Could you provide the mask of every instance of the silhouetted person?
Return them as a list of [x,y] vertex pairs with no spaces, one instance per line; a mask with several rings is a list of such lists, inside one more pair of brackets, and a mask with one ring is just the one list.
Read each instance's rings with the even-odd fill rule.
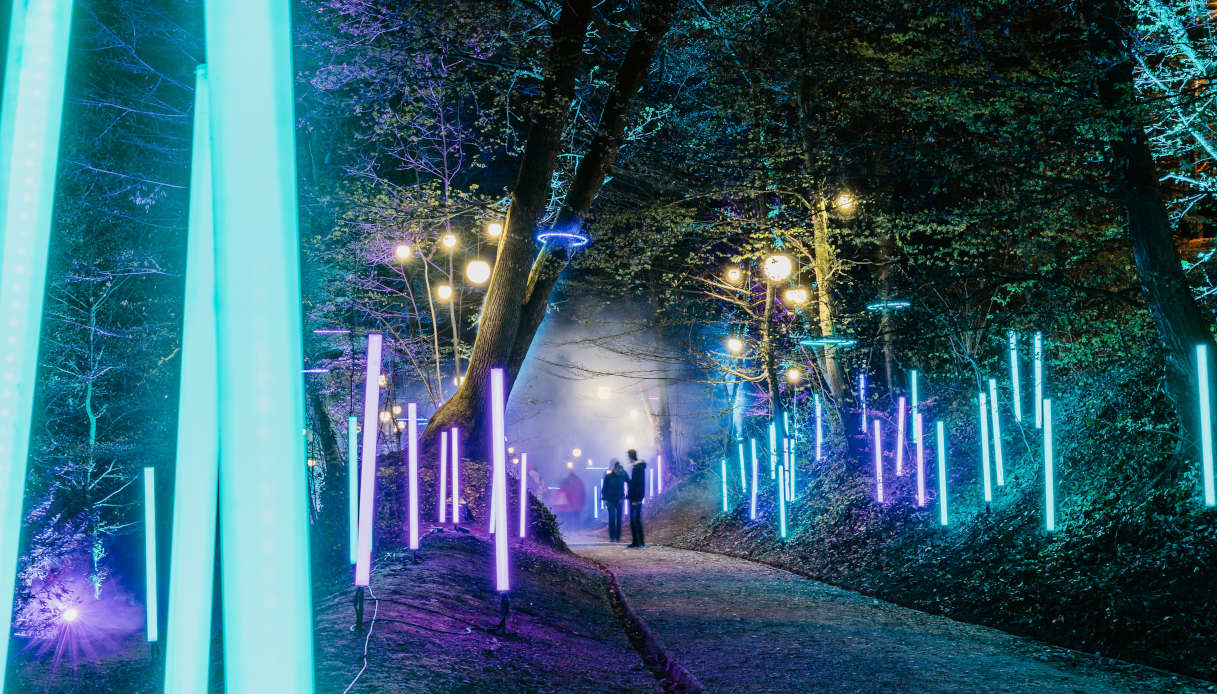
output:
[[626,487],[628,483],[629,477],[619,460],[614,459],[611,463],[610,469],[606,474],[602,484],[601,497],[606,505],[608,520],[608,530],[611,542],[619,542],[621,537],[623,502],[626,496]]
[[642,513],[642,504],[646,491],[646,462],[638,460],[637,453],[634,449],[629,449],[626,456],[632,463],[632,467],[628,487],[628,498],[630,505],[630,525],[632,537],[632,541],[628,548],[645,548]]
[[561,484],[561,490],[567,503],[563,509],[566,513],[568,522],[573,526],[581,523],[583,510],[586,502],[586,491],[583,482],[574,471],[571,471]]

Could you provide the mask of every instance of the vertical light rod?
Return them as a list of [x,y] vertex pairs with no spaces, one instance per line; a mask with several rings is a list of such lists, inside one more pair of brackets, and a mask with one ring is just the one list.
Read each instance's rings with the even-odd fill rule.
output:
[[496,508],[495,548],[496,566],[496,590],[502,593],[509,590],[507,534],[506,479],[505,392],[504,371],[500,368],[491,369],[492,425],[492,451],[494,482],[493,486],[495,491],[492,501]]
[[[3,365],[0,369],[0,490],[0,595],[13,596],[23,514],[24,495],[48,251],[51,227],[72,7],[71,0],[19,0],[11,5],[4,87],[0,113],[0,324],[3,328]],[[0,612],[0,689],[7,664],[12,603]]]
[[988,379],[991,421],[996,484],[1000,487],[1005,485],[1002,435],[1001,430],[998,402],[997,383],[996,379]]
[[771,466],[771,479],[776,479],[777,455],[777,449],[776,426],[775,422],[771,421],[769,427],[769,450]]
[[863,372],[859,374],[859,389],[860,393],[859,398],[862,410],[861,417],[861,429],[864,434],[868,429],[868,408],[866,394],[866,374]]
[[948,525],[948,507],[947,488],[946,467],[947,463],[946,454],[944,423],[939,420],[936,424],[937,436],[937,448],[936,455],[940,517],[940,524],[944,526]]
[[[910,410],[915,416],[919,411],[919,372],[915,369],[910,371]],[[914,430],[914,443],[918,442],[920,434]]]
[[1054,465],[1052,411],[1050,399],[1042,400],[1044,449],[1045,481],[1045,512],[1046,530],[1054,533],[1056,526]]
[[[526,537],[527,531],[527,509],[528,505],[527,486],[527,453],[521,453],[520,482],[519,537],[522,539]],[[598,487],[593,487],[595,492],[598,493]]]
[[376,445],[379,426],[379,382],[383,337],[377,333],[370,333],[368,337],[368,348],[365,375],[364,409],[362,435],[362,455],[358,540],[358,552],[355,574],[355,585],[360,588],[369,585],[371,556],[376,468]]
[[594,484],[592,485],[593,493],[593,516],[594,520],[598,520],[599,502],[599,486]]
[[219,470],[218,375],[215,299],[215,270],[209,94],[206,66],[197,66],[196,75],[186,268],[185,272],[180,381],[171,538],[166,652],[164,668],[165,694],[204,694],[208,691]]
[[1008,334],[1010,365],[1011,382],[1012,388],[1012,407],[1016,423],[1021,421],[1022,408],[1021,403],[1021,382],[1018,352],[1018,334],[1014,331],[1010,331]]
[[451,427],[449,439],[452,462],[452,521],[454,525],[459,525],[460,521],[459,510],[461,489],[460,480],[459,427]]
[[751,475],[749,520],[755,520],[757,516],[758,486],[758,460],[756,448],[756,439],[750,439],[751,445]]
[[822,417],[822,405],[820,395],[816,394],[814,397],[816,425],[816,462],[822,461],[822,444],[823,440]]
[[348,472],[348,512],[350,565],[354,566],[357,562],[358,524],[358,489],[359,485],[358,466],[359,439],[358,434],[358,418],[352,414],[347,420],[348,446],[347,466]]
[[419,549],[419,501],[417,419],[417,404],[412,402],[407,404],[407,462],[409,479],[408,500],[409,527],[408,529],[409,549],[414,550]]
[[979,413],[979,440],[981,448],[983,495],[985,503],[991,503],[992,497],[991,465],[989,447],[989,436],[987,395],[981,391],[978,395]]
[[743,441],[741,438],[738,442],[738,452],[741,488],[741,493],[747,493],[747,479]]
[[905,416],[906,400],[902,395],[898,400],[897,438],[896,455],[896,472],[897,476],[903,475],[903,464],[905,441]]
[[787,535],[786,520],[786,500],[784,475],[784,471],[779,471],[783,473],[779,477],[777,485],[778,489],[779,526],[780,538],[785,539]]
[[306,453],[303,438],[305,403],[300,367],[303,362],[299,240],[292,54],[292,3],[288,0],[207,0],[204,13],[212,115],[214,218],[216,233],[216,258],[220,415],[220,493],[226,692],[288,691],[309,694],[314,691],[313,635],[308,526]]
[[448,461],[447,457],[448,451],[448,432],[442,431],[440,438],[439,484],[439,497],[438,520],[440,524],[445,524],[447,517],[447,475]]
[[1212,418],[1211,388],[1209,376],[1209,367],[1206,344],[1201,344],[1196,346],[1200,418],[1202,458],[1202,478],[1205,505],[1211,507],[1217,504],[1217,491],[1214,478],[1214,464]]
[[727,481],[726,460],[724,457],[721,461],[721,496],[722,510],[724,513],[728,511],[727,488]]
[[873,441],[875,472],[877,495],[877,500],[880,504],[884,502],[883,470],[882,465],[881,431],[879,419],[873,420]]
[[663,461],[661,452],[656,454],[656,461],[657,469],[656,473],[657,493],[662,495],[663,491]]
[[926,495],[925,490],[924,449],[922,414],[918,412],[913,412],[913,434],[915,441],[916,450],[917,488],[917,503],[918,507],[924,507]]
[[1033,367],[1034,389],[1034,400],[1033,407],[1035,428],[1040,429],[1043,421],[1042,412],[1043,388],[1043,364],[1042,341],[1042,333],[1036,332],[1033,337]]
[[157,567],[156,515],[155,504],[155,468],[148,466],[144,468],[144,512],[146,593],[146,633],[148,642],[156,642],[159,638]]

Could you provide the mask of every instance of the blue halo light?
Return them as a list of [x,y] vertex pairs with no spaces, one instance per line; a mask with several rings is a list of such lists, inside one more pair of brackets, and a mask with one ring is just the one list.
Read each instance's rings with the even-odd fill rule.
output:
[[589,243],[589,237],[577,231],[561,230],[550,230],[538,232],[535,237],[538,242],[548,245],[551,244],[572,249],[583,247]]
[[866,310],[870,312],[877,312],[906,309],[912,305],[909,301],[901,300],[887,300],[872,303],[867,305]]
[[850,338],[834,336],[822,336],[801,339],[799,344],[809,347],[852,347],[857,345],[857,340]]

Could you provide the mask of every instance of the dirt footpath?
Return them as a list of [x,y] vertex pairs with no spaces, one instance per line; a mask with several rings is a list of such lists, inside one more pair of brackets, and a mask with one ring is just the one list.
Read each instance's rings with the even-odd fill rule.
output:
[[627,599],[669,652],[711,692],[975,692],[1213,692],[1217,686],[1140,666],[1107,660],[883,602],[762,565],[723,556],[657,546],[638,551],[586,538],[576,538],[571,549],[608,566],[616,576]]

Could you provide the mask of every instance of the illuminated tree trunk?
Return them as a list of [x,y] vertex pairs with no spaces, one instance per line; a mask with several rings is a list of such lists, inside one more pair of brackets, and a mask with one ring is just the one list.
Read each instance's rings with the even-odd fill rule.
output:
[[785,434],[783,413],[784,407],[781,396],[780,382],[778,378],[774,344],[773,323],[776,290],[773,283],[767,283],[767,288],[761,327],[761,342],[760,346],[762,365],[769,400],[771,421],[775,423],[777,431],[777,439],[780,443]]
[[1108,0],[1084,5],[1085,16],[1092,26],[1091,47],[1098,69],[1097,88],[1099,100],[1116,129],[1110,143],[1110,179],[1114,196],[1125,210],[1132,250],[1147,305],[1158,331],[1165,358],[1165,390],[1179,418],[1179,440],[1177,464],[1198,452],[1199,409],[1196,388],[1195,346],[1207,344],[1210,356],[1217,352],[1207,322],[1199,310],[1182,271],[1180,258],[1174,242],[1149,143],[1139,116],[1141,112],[1135,99],[1132,58],[1127,50],[1127,28],[1134,25],[1135,17],[1124,2]]
[[[836,301],[833,290],[835,285],[834,269],[836,254],[830,241],[827,220],[827,204],[821,189],[817,188],[814,194],[813,250],[814,254],[813,268],[816,281],[816,296],[818,323],[822,336],[832,336],[836,334]],[[852,401],[850,387],[836,347],[826,347],[819,352],[820,366],[832,397],[843,406]]]
[[[485,443],[486,420],[480,414],[489,394],[489,369],[500,366],[507,367],[507,386],[510,390],[546,312],[550,295],[568,261],[567,252],[546,247],[537,252],[534,236],[549,198],[551,179],[581,56],[583,41],[591,16],[591,0],[571,0],[565,4],[553,31],[553,41],[541,104],[528,136],[498,254],[482,311],[481,320],[463,382],[454,395],[433,415],[423,436],[427,444],[433,444],[440,430],[460,425],[467,453],[476,457]],[[670,24],[677,0],[652,0],[646,4],[644,26],[633,37],[603,111],[594,138],[578,166],[554,228],[581,226],[611,167],[621,143],[631,102],[641,87],[659,43]]]

